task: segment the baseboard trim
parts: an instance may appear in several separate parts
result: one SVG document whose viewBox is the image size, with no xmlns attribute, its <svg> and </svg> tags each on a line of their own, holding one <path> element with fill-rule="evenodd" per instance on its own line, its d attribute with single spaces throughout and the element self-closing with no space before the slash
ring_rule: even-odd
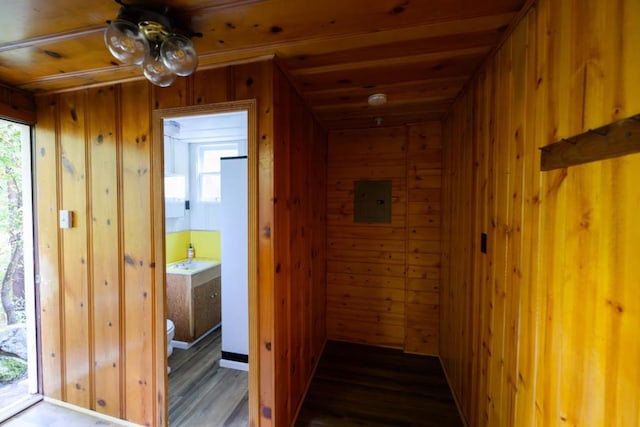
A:
<svg viewBox="0 0 640 427">
<path fill-rule="evenodd" d="M 314 378 L 321 359 L 324 353 L 325 348 L 328 340 L 326 337 L 322 345 L 320 353 L 314 367 L 313 368 L 310 376 L 305 387 L 304 392 L 296 410 L 294 416 L 290 425 L 293 427 L 298 417 L 307 395 L 309 389 Z"/>
<path fill-rule="evenodd" d="M 456 394 L 452 386 L 452 382 L 451 382 L 447 372 L 444 364 L 439 354 L 437 357 L 439 361 L 446 380 L 452 395 L 458 411 L 461 418 L 465 427 L 468 427 L 469 425 L 465 417 L 461 407 L 460 403 Z"/>
<path fill-rule="evenodd" d="M 185 350 L 189 349 L 201 341 L 218 328 L 221 327 L 221 322 L 192 342 L 186 342 L 174 340 L 171 341 L 172 347 L 180 349 Z"/>
<path fill-rule="evenodd" d="M 129 427 L 139 427 L 142 425 L 111 416 L 94 411 L 59 400 L 44 396 L 43 400 L 48 403 L 81 413 L 97 418 L 105 420 L 118 425 Z"/>
<path fill-rule="evenodd" d="M 220 359 L 219 364 L 221 368 L 233 369 L 238 370 L 247 371 L 248 373 L 249 368 L 248 363 L 241 362 L 230 360 L 224 359 Z"/>
</svg>

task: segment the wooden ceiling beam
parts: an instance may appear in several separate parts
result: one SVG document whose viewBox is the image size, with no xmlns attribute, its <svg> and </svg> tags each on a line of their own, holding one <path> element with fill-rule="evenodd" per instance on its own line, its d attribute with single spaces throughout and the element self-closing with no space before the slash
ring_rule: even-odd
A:
<svg viewBox="0 0 640 427">
<path fill-rule="evenodd" d="M 401 69 L 396 65 L 382 65 L 375 68 L 343 70 L 319 74 L 300 76 L 295 76 L 299 82 L 302 92 L 330 89 L 337 87 L 345 88 L 362 87 L 400 83 L 404 81 L 426 80 L 447 77 L 457 77 L 468 76 L 484 58 L 483 52 L 478 54 L 451 58 L 435 61 L 422 62 L 403 65 Z"/>
<path fill-rule="evenodd" d="M 490 48 L 500 40 L 502 32 L 499 28 L 493 28 L 485 31 L 460 34 L 450 34 L 443 36 L 419 38 L 409 40 L 395 41 L 382 44 L 372 44 L 362 47 L 346 49 L 342 44 L 330 52 L 324 53 L 312 53 L 300 55 L 288 55 L 285 66 L 292 71 L 301 68 L 309 68 L 356 61 L 378 59 L 390 57 L 398 57 L 441 52 L 485 46 Z"/>
<path fill-rule="evenodd" d="M 309 90 L 304 93 L 306 98 L 312 101 L 349 95 L 367 95 L 371 94 L 373 90 L 384 92 L 389 91 L 425 91 L 443 89 L 451 87 L 457 88 L 462 86 L 467 80 L 468 76 L 456 76 L 452 77 L 446 77 L 423 80 L 405 81 L 390 84 L 370 85 L 359 87 L 348 87 L 314 90 Z"/>
<path fill-rule="evenodd" d="M 356 109 L 346 109 L 322 111 L 318 111 L 318 116 L 323 120 L 329 120 L 348 119 L 368 117 L 386 117 L 406 115 L 432 113 L 439 113 L 443 114 L 447 112 L 451 103 L 450 101 L 439 101 L 441 102 L 423 103 L 417 103 L 405 105 L 401 108 L 397 108 L 394 106 L 364 107 Z"/>
<path fill-rule="evenodd" d="M 401 115 L 392 116 L 387 116 L 383 117 L 380 126 L 385 127 L 403 126 L 407 124 L 443 120 L 444 114 L 442 113 L 413 113 L 400 116 Z M 323 123 L 327 129 L 332 130 L 371 128 L 379 127 L 374 117 L 362 117 L 358 118 L 323 120 Z"/>
<path fill-rule="evenodd" d="M 294 77 L 328 73 L 380 67 L 391 67 L 396 65 L 400 65 L 404 66 L 414 64 L 444 61 L 453 58 L 482 55 L 486 55 L 491 50 L 491 46 L 478 47 L 449 51 L 430 53 L 408 56 L 403 56 L 391 57 L 379 59 L 348 62 L 336 64 L 291 70 L 289 71 Z"/>
<path fill-rule="evenodd" d="M 402 99 L 395 98 L 383 105 L 388 109 L 409 108 L 415 106 L 419 106 L 427 104 L 449 104 L 455 97 L 457 93 L 453 95 L 439 95 L 427 97 L 418 97 Z M 376 107 L 369 106 L 365 97 L 364 100 L 357 102 L 350 102 L 346 101 L 328 104 L 322 104 L 312 103 L 311 105 L 315 111 L 321 114 L 326 111 L 334 112 L 360 110 L 366 109 L 370 111 L 374 111 Z"/>
</svg>

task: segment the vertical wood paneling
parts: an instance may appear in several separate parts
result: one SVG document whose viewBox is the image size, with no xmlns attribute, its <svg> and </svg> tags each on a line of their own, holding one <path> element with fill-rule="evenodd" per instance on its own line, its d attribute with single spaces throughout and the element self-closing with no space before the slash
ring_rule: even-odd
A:
<svg viewBox="0 0 640 427">
<path fill-rule="evenodd" d="M 193 105 L 190 101 L 191 97 L 191 92 L 189 91 L 193 77 L 188 77 L 190 78 L 178 79 L 170 86 L 164 88 L 156 86 L 152 86 L 153 98 L 153 109 L 163 109 L 188 105 Z"/>
<path fill-rule="evenodd" d="M 35 205 L 37 218 L 37 260 L 38 264 L 40 309 L 41 313 L 40 333 L 43 393 L 53 398 L 62 399 L 64 385 L 64 360 L 62 327 L 64 305 L 60 288 L 60 237 L 58 233 L 59 187 L 59 160 L 57 124 L 58 120 L 57 97 L 50 96 L 38 98 L 38 124 L 35 142 L 35 183 L 34 195 L 37 201 Z"/>
<path fill-rule="evenodd" d="M 260 330 L 259 364 L 260 368 L 259 396 L 250 395 L 250 409 L 258 407 L 260 419 L 250 421 L 262 426 L 271 426 L 275 424 L 274 411 L 275 392 L 274 379 L 276 362 L 273 353 L 274 345 L 274 315 L 277 303 L 274 297 L 274 264 L 273 231 L 274 213 L 273 209 L 274 185 L 274 121 L 272 113 L 273 103 L 273 64 L 265 63 L 245 64 L 231 69 L 228 74 L 228 91 L 237 99 L 256 99 L 258 104 L 258 151 L 259 161 L 258 180 L 259 184 L 258 193 L 258 231 L 259 235 L 258 248 L 258 296 L 260 307 L 258 315 L 258 322 Z M 257 355 L 250 354 L 251 359 Z"/>
<path fill-rule="evenodd" d="M 122 255 L 119 250 L 120 223 L 119 208 L 118 174 L 112 172 L 119 171 L 117 147 L 116 87 L 108 87 L 89 90 L 89 97 L 95 106 L 88 111 L 88 143 L 91 174 L 91 230 L 92 296 L 94 351 L 94 398 L 93 407 L 97 411 L 120 418 L 120 396 L 122 392 L 120 382 L 120 296 L 119 287 Z"/>
<path fill-rule="evenodd" d="M 423 278 L 407 277 L 405 289 L 405 336 L 404 349 L 408 352 L 438 355 L 439 317 L 440 253 L 440 228 L 421 221 L 435 215 L 440 216 L 442 148 L 442 125 L 437 121 L 408 127 L 408 140 L 406 161 L 407 185 L 407 211 L 408 215 L 406 241 L 407 256 L 406 261 L 407 270 L 429 269 Z M 422 186 L 425 175 L 431 178 Z"/>
<path fill-rule="evenodd" d="M 310 151 L 312 172 L 311 170 L 312 187 L 314 194 L 312 205 L 312 227 L 311 231 L 312 243 L 312 263 L 311 267 L 312 280 L 315 285 L 312 290 L 311 296 L 312 305 L 311 332 L 313 336 L 311 354 L 311 364 L 314 368 L 319 361 L 327 335 L 326 320 L 327 266 L 326 254 L 327 240 L 327 156 L 328 140 L 326 132 L 318 126 L 313 126 L 311 130 L 312 134 L 312 147 Z M 316 191 L 321 187 L 325 191 Z"/>
<path fill-rule="evenodd" d="M 38 108 L 32 94 L 28 92 L 0 84 L 0 116 L 8 119 L 17 121 L 28 124 L 35 124 L 37 115 Z"/>
<path fill-rule="evenodd" d="M 426 123 L 405 127 L 343 131 L 331 133 L 329 146 L 327 212 L 328 216 L 327 285 L 327 321 L 329 338 L 399 348 L 409 352 L 438 354 L 440 257 L 441 137 L 441 123 Z M 388 224 L 353 224 L 353 182 L 357 180 L 392 180 L 392 222 Z"/>
<path fill-rule="evenodd" d="M 231 100 L 228 95 L 231 84 L 228 80 L 230 75 L 228 67 L 222 67 L 201 71 L 192 76 L 194 89 L 193 88 L 194 96 L 193 94 L 194 105 L 208 104 L 227 101 Z"/>
<path fill-rule="evenodd" d="M 287 90 L 287 83 L 282 75 L 278 74 L 274 81 L 274 108 L 279 112 L 274 123 L 274 156 L 283 161 L 279 168 L 274 168 L 274 200 L 275 204 L 273 229 L 274 233 L 288 233 L 291 228 L 292 215 L 291 208 L 292 202 L 290 198 L 292 182 L 291 177 L 292 130 L 289 125 L 291 121 L 291 98 Z M 293 303 L 291 252 L 291 242 L 288 238 L 274 240 L 275 265 L 276 263 L 274 298 L 278 307 L 286 308 L 276 312 L 275 318 L 274 341 L 276 343 L 275 356 L 277 363 L 281 368 L 275 371 L 275 384 L 286 384 L 288 389 L 291 385 L 293 357 L 291 346 L 294 339 L 294 329 L 298 326 L 292 321 Z M 275 409 L 278 414 L 289 414 L 293 408 L 288 391 L 285 397 L 275 402 Z M 284 208 L 279 207 L 284 204 Z"/>
<path fill-rule="evenodd" d="M 86 147 L 85 140 L 86 91 L 73 92 L 59 96 L 60 116 L 60 159 L 62 196 L 61 208 L 72 211 L 73 228 L 63 230 L 62 239 L 63 254 L 62 258 L 64 303 L 65 316 L 63 333 L 67 350 L 64 354 L 65 362 L 66 401 L 82 407 L 91 407 L 90 389 L 90 314 L 88 258 L 87 202 Z"/>
<path fill-rule="evenodd" d="M 640 37 L 632 28 L 640 23 L 640 5 L 628 0 L 601 2 L 590 0 L 579 4 L 539 0 L 459 99 L 445 123 L 443 202 L 443 287 L 441 295 L 441 357 L 469 425 L 635 425 L 640 422 L 639 347 L 635 334 L 640 324 L 638 306 L 640 291 L 635 285 L 639 273 L 630 245 L 640 237 L 640 229 L 630 221 L 640 202 L 637 185 L 640 156 L 634 155 L 543 173 L 539 169 L 539 147 L 640 112 L 640 98 L 628 95 L 640 91 L 640 85 L 626 76 L 638 72 L 638 61 L 629 44 Z M 478 245 L 481 232 L 488 232 L 488 254 L 481 254 Z M 470 198 L 477 217 L 470 221 L 465 206 Z"/>
<path fill-rule="evenodd" d="M 276 388 L 275 408 L 279 416 L 277 424 L 291 425 L 300 406 L 326 338 L 326 326 L 322 314 L 325 310 L 325 300 L 326 284 L 323 273 L 326 267 L 324 263 L 326 226 L 325 219 L 326 135 L 312 116 L 284 73 L 277 69 L 274 84 L 274 222 L 273 232 L 275 237 L 274 248 L 276 270 L 275 295 L 276 306 L 282 308 L 275 311 L 275 323 L 274 348 L 276 361 L 275 382 L 283 386 Z"/>
<path fill-rule="evenodd" d="M 230 100 L 257 100 L 257 149 L 249 154 L 258 157 L 258 206 L 252 214 L 257 221 L 258 274 L 257 299 L 260 308 L 250 313 L 253 325 L 259 326 L 260 346 L 251 348 L 250 363 L 258 372 L 251 376 L 250 425 L 289 425 L 302 399 L 326 338 L 325 306 L 326 270 L 326 136 L 284 75 L 269 61 L 202 71 L 163 90 L 141 81 L 38 98 L 39 123 L 36 129 L 37 158 L 36 164 L 42 334 L 44 392 L 49 396 L 145 425 L 166 426 L 165 324 L 164 279 L 158 263 L 163 261 L 162 146 L 153 142 L 151 116 L 153 110 Z M 57 212 L 60 208 L 74 211 L 74 228 L 58 230 Z M 285 111 L 274 111 L 274 81 L 278 78 L 278 102 L 288 102 L 294 119 Z M 275 126 L 282 137 L 280 147 L 274 147 Z M 286 379 L 286 387 L 275 387 L 279 378 Z M 284 293 L 280 275 L 289 277 Z M 222 83 L 223 89 L 211 86 L 211 79 Z M 286 295 L 284 307 L 278 296 Z"/>
<path fill-rule="evenodd" d="M 155 418 L 154 366 L 156 362 L 153 327 L 154 306 L 152 261 L 152 231 L 150 222 L 151 210 L 151 148 L 149 104 L 151 98 L 148 85 L 144 82 L 138 82 L 123 85 L 121 90 L 122 156 L 122 185 L 120 189 L 123 205 L 122 213 L 123 221 L 123 251 L 124 281 L 122 291 L 124 311 L 124 339 L 125 361 L 124 372 L 126 395 L 124 412 L 126 419 L 143 424 L 153 425 Z"/>
</svg>

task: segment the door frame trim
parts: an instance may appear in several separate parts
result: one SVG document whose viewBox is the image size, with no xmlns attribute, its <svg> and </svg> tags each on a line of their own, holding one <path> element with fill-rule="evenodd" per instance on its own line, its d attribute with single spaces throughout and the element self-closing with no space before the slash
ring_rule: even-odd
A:
<svg viewBox="0 0 640 427">
<path fill-rule="evenodd" d="M 173 118 L 241 111 L 247 111 L 248 127 L 247 149 L 248 159 L 248 249 L 249 357 L 248 383 L 249 387 L 249 417 L 250 425 L 258 425 L 259 421 L 260 372 L 259 357 L 259 338 L 258 259 L 258 143 L 257 100 L 252 99 L 201 105 L 153 110 L 152 119 L 153 143 L 152 150 L 152 189 L 154 246 L 153 251 L 156 266 L 154 275 L 155 307 L 154 344 L 156 367 L 155 371 L 157 396 L 157 420 L 166 420 L 160 425 L 168 425 L 168 399 L 166 323 L 166 296 L 165 279 L 166 275 L 165 242 L 164 173 L 164 137 L 163 120 Z"/>
</svg>

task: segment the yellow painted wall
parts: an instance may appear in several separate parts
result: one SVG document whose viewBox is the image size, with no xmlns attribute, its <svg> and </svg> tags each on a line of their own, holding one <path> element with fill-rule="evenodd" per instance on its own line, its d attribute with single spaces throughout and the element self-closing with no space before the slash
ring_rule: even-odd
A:
<svg viewBox="0 0 640 427">
<path fill-rule="evenodd" d="M 165 238 L 166 244 L 166 262 L 169 263 L 180 261 L 187 257 L 187 249 L 190 243 L 192 244 L 195 252 L 195 257 L 210 259 L 221 260 L 220 235 L 220 231 L 205 231 L 188 230 L 172 233 L 167 233 Z"/>
<path fill-rule="evenodd" d="M 221 260 L 221 250 L 220 231 L 199 231 L 191 230 L 191 242 L 195 251 L 195 257 L 202 258 Z"/>
</svg>

